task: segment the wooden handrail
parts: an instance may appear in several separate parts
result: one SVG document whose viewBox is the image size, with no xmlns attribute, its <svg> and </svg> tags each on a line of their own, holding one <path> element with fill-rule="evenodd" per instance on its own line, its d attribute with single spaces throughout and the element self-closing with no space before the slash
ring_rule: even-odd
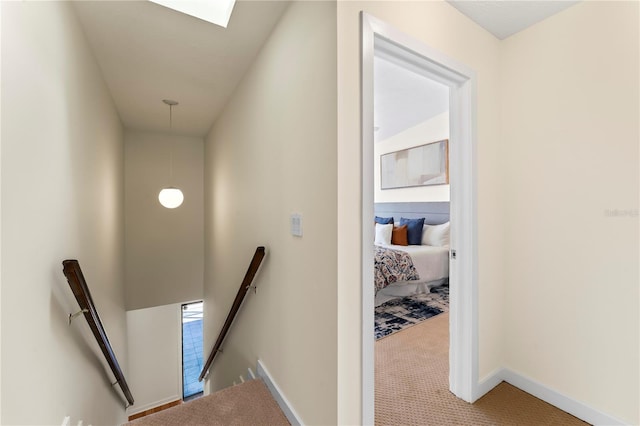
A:
<svg viewBox="0 0 640 426">
<path fill-rule="evenodd" d="M 240 307 L 245 296 L 248 291 L 255 276 L 265 255 L 265 247 L 259 246 L 256 250 L 243 280 L 241 284 L 235 299 L 218 337 L 210 353 L 198 380 L 202 381 L 205 377 L 215 357 L 220 349 L 223 342 Z"/>
<path fill-rule="evenodd" d="M 133 405 L 134 401 L 133 397 L 111 346 L 94 304 L 79 264 L 77 260 L 63 260 L 63 271 L 84 316 L 114 375 L 117 383 L 120 387 L 129 405 Z"/>
</svg>

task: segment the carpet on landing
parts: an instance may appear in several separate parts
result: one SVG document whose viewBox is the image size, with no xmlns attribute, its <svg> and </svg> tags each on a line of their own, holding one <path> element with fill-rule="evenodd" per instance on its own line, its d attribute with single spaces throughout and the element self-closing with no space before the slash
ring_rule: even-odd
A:
<svg viewBox="0 0 640 426">
<path fill-rule="evenodd" d="M 499 385 L 474 404 L 470 404 L 455 397 L 448 389 L 449 362 L 448 345 L 449 313 L 444 313 L 403 331 L 379 340 L 375 344 L 375 425 L 475 425 L 516 425 L 520 426 L 543 425 L 584 426 L 585 422 L 504 382 Z"/>
<path fill-rule="evenodd" d="M 261 379 L 256 379 L 220 391 L 130 422 L 124 425 L 129 426 L 192 426 L 201 425 L 221 426 L 232 425 L 236 426 L 257 425 L 290 425 L 285 416 Z"/>
</svg>

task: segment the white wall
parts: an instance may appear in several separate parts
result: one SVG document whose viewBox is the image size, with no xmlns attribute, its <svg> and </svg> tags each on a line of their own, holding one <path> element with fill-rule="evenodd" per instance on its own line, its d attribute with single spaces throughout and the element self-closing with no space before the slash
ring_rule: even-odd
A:
<svg viewBox="0 0 640 426">
<path fill-rule="evenodd" d="M 502 265 L 503 237 L 500 225 L 503 219 L 502 208 L 500 160 L 500 103 L 499 41 L 465 17 L 446 2 L 371 2 L 339 2 L 338 7 L 338 129 L 338 257 L 339 417 L 339 422 L 346 424 L 357 424 L 361 422 L 361 342 L 361 271 L 360 260 L 362 255 L 361 237 L 362 221 L 360 203 L 361 198 L 360 137 L 360 46 L 359 11 L 364 10 L 475 70 L 478 77 L 477 103 L 478 190 L 479 316 L 480 377 L 485 376 L 502 364 Z"/>
<path fill-rule="evenodd" d="M 2 424 L 60 424 L 67 414 L 74 425 L 81 419 L 87 424 L 117 424 L 124 421 L 124 400 L 110 384 L 112 378 L 97 344 L 82 317 L 68 325 L 68 314 L 79 309 L 62 272 L 62 261 L 71 257 L 79 260 L 111 344 L 126 375 L 127 369 L 123 278 L 123 141 L 121 124 L 107 89 L 70 5 L 62 2 L 50 3 L 4 2 L 2 6 L 2 261 Z"/>
<path fill-rule="evenodd" d="M 129 368 L 130 372 L 128 380 L 132 392 L 136 400 L 135 405 L 128 409 L 128 416 L 166 403 L 182 399 L 181 320 L 181 304 L 171 304 L 157 307 L 127 311 L 127 335 Z"/>
<path fill-rule="evenodd" d="M 381 155 L 450 138 L 449 137 L 449 112 L 447 111 L 382 141 L 376 142 L 374 146 L 374 202 L 435 202 L 450 201 L 450 185 L 439 185 L 389 189 L 381 190 L 381 183 L 380 174 L 381 164 L 380 159 Z"/>
<path fill-rule="evenodd" d="M 635 2 L 583 2 L 504 41 L 502 107 L 504 187 L 508 201 L 505 205 L 504 226 L 506 230 L 504 257 L 506 297 L 505 304 L 506 366 L 572 398 L 631 424 L 640 424 L 639 407 L 639 225 L 639 80 L 639 4 Z"/>
<path fill-rule="evenodd" d="M 0 241 L 1 243 L 2 233 L 2 199 L 1 195 L 2 181 L 2 136 L 2 106 L 0 101 Z M 0 330 L 2 329 L 1 325 L 2 313 L 1 292 L 2 286 L 2 245 L 0 244 Z M 0 3 L 0 59 L 2 56 L 2 6 Z M 2 418 L 2 398 L 1 385 L 0 388 L 0 422 Z M 2 365 L 2 340 L 0 334 L 0 366 Z M 0 98 L 1 100 L 2 88 L 1 82 L 2 80 L 2 67 L 0 67 Z M 2 368 L 0 367 L 0 383 L 2 383 Z"/>
<path fill-rule="evenodd" d="M 182 302 L 186 300 L 199 300 L 203 298 L 204 241 L 203 168 L 204 142 L 201 138 L 127 130 L 125 134 L 125 205 L 126 253 L 125 266 L 126 288 L 126 309 L 130 310 Z M 185 197 L 183 204 L 175 209 L 167 209 L 159 204 L 158 194 L 162 188 L 169 185 L 181 188 Z M 170 157 L 173 148 L 173 180 L 169 183 Z M 174 108 L 174 120 L 178 118 Z"/>
<path fill-rule="evenodd" d="M 336 326 L 336 117 L 336 6 L 333 2 L 294 2 L 284 15 L 206 139 L 205 209 L 206 213 L 205 349 L 211 346 L 227 314 L 256 247 L 263 244 L 268 248 L 265 262 L 257 277 L 257 294 L 250 293 L 231 330 L 221 355 L 216 359 L 210 376 L 212 389 L 229 385 L 260 357 L 305 424 L 336 424 Z M 303 214 L 303 237 L 295 237 L 289 234 L 289 215 L 294 212 Z"/>
</svg>

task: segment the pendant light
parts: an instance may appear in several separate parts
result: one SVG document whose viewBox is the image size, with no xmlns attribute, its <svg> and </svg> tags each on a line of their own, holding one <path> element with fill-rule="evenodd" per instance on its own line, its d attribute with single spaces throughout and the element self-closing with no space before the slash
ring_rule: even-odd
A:
<svg viewBox="0 0 640 426">
<path fill-rule="evenodd" d="M 171 209 L 179 207 L 183 203 L 184 195 L 180 189 L 172 186 L 162 188 L 158 196 L 159 203 L 166 208 Z M 166 99 L 162 102 L 169 106 L 170 118 L 169 122 L 171 131 L 172 125 L 172 107 L 179 104 L 175 101 Z M 170 169 L 169 182 L 171 185 L 173 178 L 173 140 L 171 141 L 170 164 Z"/>
</svg>

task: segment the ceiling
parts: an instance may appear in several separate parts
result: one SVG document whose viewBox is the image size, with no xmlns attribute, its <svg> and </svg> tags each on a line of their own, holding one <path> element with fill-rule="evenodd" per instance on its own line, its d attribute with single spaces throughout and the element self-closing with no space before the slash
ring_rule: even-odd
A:
<svg viewBox="0 0 640 426">
<path fill-rule="evenodd" d="M 579 2 L 577 1 L 548 0 L 528 1 L 504 1 L 464 0 L 447 0 L 451 5 L 498 38 L 502 40 L 571 6 Z"/>
<path fill-rule="evenodd" d="M 169 130 L 169 109 L 161 100 L 170 99 L 178 101 L 179 105 L 173 108 L 172 133 L 202 137 L 206 134 L 287 7 L 289 3 L 284 1 L 240 1 L 236 3 L 227 29 L 209 23 L 148 1 L 86 1 L 73 3 L 125 128 L 164 132 Z"/>
<path fill-rule="evenodd" d="M 449 102 L 449 89 L 444 85 L 427 78 L 396 63 L 390 61 L 374 55 L 374 139 L 377 143 L 397 134 L 448 110 Z"/>
<path fill-rule="evenodd" d="M 382 141 L 448 110 L 448 88 L 434 81 L 378 56 L 374 56 L 374 141 Z M 569 7 L 579 1 L 517 1 L 447 0 L 449 3 L 482 27 L 500 39 L 508 37 Z"/>
<path fill-rule="evenodd" d="M 162 99 L 172 99 L 181 103 L 173 109 L 172 133 L 204 137 L 289 4 L 285 1 L 237 1 L 227 29 L 209 23 L 148 1 L 91 1 L 73 2 L 76 11 L 102 72 L 124 126 L 133 129 L 164 132 L 169 131 L 169 111 Z M 447 88 L 377 57 L 375 63 L 376 87 L 375 125 L 380 128 L 376 133 L 376 140 L 382 140 L 447 110 Z M 576 1 L 468 1 L 448 0 L 450 4 L 499 38 L 504 38 L 572 5 Z"/>
</svg>

